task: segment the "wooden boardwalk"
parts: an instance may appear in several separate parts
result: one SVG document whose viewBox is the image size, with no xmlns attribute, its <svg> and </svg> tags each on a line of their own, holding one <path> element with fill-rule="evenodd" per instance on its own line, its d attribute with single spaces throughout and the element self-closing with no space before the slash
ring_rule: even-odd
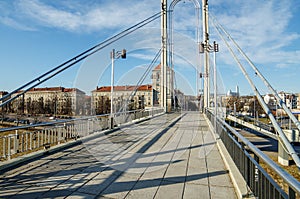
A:
<svg viewBox="0 0 300 199">
<path fill-rule="evenodd" d="M 207 123 L 203 116 L 198 113 L 189 112 L 181 115 L 177 114 L 166 114 L 138 124 L 134 124 L 109 133 L 100 132 L 82 141 L 82 144 L 78 145 L 27 163 L 4 173 L 0 174 L 0 198 L 110 198 L 202 198 L 236 198 L 236 194 L 229 176 Z"/>
</svg>

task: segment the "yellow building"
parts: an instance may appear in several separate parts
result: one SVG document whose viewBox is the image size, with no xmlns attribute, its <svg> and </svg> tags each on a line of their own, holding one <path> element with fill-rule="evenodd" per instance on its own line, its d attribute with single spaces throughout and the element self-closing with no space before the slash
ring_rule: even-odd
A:
<svg viewBox="0 0 300 199">
<path fill-rule="evenodd" d="M 30 90 L 20 97 L 13 102 L 13 111 L 17 113 L 34 114 L 43 114 L 64 115 L 82 115 L 84 107 L 86 94 L 84 92 L 76 88 L 52 87 L 49 88 L 34 88 Z M 12 97 L 18 94 L 20 94 L 16 92 Z"/>
<path fill-rule="evenodd" d="M 127 110 L 131 110 L 142 109 L 153 106 L 153 92 L 152 85 L 142 85 L 137 87 L 135 86 L 113 86 L 113 106 L 114 112 L 118 112 Z M 105 86 L 101 87 L 97 87 L 96 90 L 92 91 L 92 94 L 91 98 L 93 110 L 95 110 L 96 114 L 101 114 L 110 113 L 111 86 Z"/>
</svg>

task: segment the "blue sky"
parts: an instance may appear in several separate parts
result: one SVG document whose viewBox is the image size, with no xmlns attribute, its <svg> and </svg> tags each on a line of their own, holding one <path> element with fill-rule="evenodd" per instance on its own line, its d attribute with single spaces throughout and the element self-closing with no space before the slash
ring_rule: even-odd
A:
<svg viewBox="0 0 300 199">
<path fill-rule="evenodd" d="M 107 38 L 160 11 L 160 0 L 108 0 L 92 0 L 88 1 L 74 0 L 0 0 L 0 65 L 1 69 L 0 90 L 11 91 L 19 86 Z M 300 70 L 300 30 L 299 26 L 300 10 L 300 1 L 294 0 L 285 0 L 281 1 L 271 0 L 265 1 L 253 0 L 249 1 L 231 0 L 209 0 L 210 11 L 230 33 L 270 82 L 276 90 L 298 93 L 300 92 L 300 82 L 299 78 Z M 152 60 L 160 45 L 159 35 L 160 21 L 157 20 L 138 32 L 127 37 L 72 68 L 40 86 L 59 86 L 72 87 L 76 86 L 88 92 L 97 86 L 110 84 L 110 65 L 109 52 L 113 47 L 120 50 L 124 48 L 128 49 L 128 58 L 124 60 L 116 60 L 116 82 L 124 84 L 131 84 L 136 81 L 145 68 Z M 174 59 L 176 70 L 179 74 L 177 82 L 179 88 L 182 84 L 182 89 L 195 90 L 195 70 L 192 66 L 198 61 L 187 51 L 195 48 L 195 14 L 194 5 L 187 0 L 177 4 L 174 11 L 174 27 L 175 35 L 174 48 L 176 55 Z M 216 40 L 220 45 L 220 51 L 217 55 L 218 70 L 222 79 L 225 92 L 229 89 L 234 90 L 238 84 L 243 94 L 251 94 L 251 90 L 231 56 L 211 24 L 210 31 L 210 40 Z M 267 89 L 262 88 L 262 92 L 267 93 Z"/>
</svg>

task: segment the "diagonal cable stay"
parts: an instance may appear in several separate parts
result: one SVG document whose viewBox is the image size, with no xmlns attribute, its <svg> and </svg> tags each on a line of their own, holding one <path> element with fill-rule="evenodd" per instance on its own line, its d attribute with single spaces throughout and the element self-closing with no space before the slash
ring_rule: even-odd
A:
<svg viewBox="0 0 300 199">
<path fill-rule="evenodd" d="M 24 94 L 31 89 L 45 82 L 64 71 L 74 65 L 78 63 L 99 51 L 104 48 L 126 36 L 131 33 L 156 20 L 156 19 L 160 18 L 161 14 L 161 12 L 159 12 L 155 14 L 130 27 L 115 35 L 96 45 L 83 52 L 63 63 L 55 67 L 41 75 L 28 82 L 4 96 L 0 99 L 0 101 L 4 101 L 0 105 L 0 107 L 2 107 Z M 13 97 L 12 96 L 13 94 L 17 94 Z M 6 101 L 3 100 L 7 99 Z M 24 89 L 26 90 L 21 90 Z"/>
<path fill-rule="evenodd" d="M 264 101 L 259 91 L 248 74 L 245 68 L 242 64 L 241 62 L 234 52 L 232 48 L 226 39 L 222 32 L 224 33 L 224 28 L 220 27 L 220 25 L 216 23 L 216 18 L 213 17 L 213 24 L 218 34 L 223 41 L 227 47 L 229 51 L 237 63 L 240 69 L 250 85 L 256 96 L 260 104 L 264 110 L 265 112 L 269 117 L 274 127 L 278 134 L 279 139 L 283 143 L 289 154 L 293 159 L 298 168 L 300 168 L 300 160 L 298 155 L 295 150 L 291 144 L 288 140 L 285 134 L 281 128 L 280 127 L 270 110 Z M 226 34 L 227 32 L 225 34 L 227 38 L 231 39 L 233 40 L 230 36 Z M 257 69 L 254 71 L 258 71 Z"/>
</svg>

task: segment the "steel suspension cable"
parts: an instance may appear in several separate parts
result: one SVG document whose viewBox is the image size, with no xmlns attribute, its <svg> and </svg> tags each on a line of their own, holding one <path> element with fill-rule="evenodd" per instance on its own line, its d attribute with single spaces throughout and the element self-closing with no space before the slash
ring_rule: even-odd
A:
<svg viewBox="0 0 300 199">
<path fill-rule="evenodd" d="M 161 47 L 158 52 L 157 52 L 155 56 L 151 62 L 142 76 L 137 83 L 134 90 L 133 91 L 129 97 L 131 100 L 131 97 L 135 95 L 137 91 L 137 90 L 142 83 L 144 82 L 145 78 L 146 78 L 153 67 L 153 66 L 156 62 L 161 54 Z"/>
<path fill-rule="evenodd" d="M 243 73 L 245 77 L 248 81 L 252 89 L 255 93 L 258 100 L 260 104 L 264 110 L 266 114 L 268 114 L 269 117 L 273 125 L 277 132 L 279 137 L 288 151 L 290 156 L 291 156 L 298 168 L 299 170 L 300 168 L 300 160 L 297 153 L 294 149 L 293 147 L 288 140 L 286 136 L 278 124 L 273 115 L 266 104 L 265 103 L 258 90 L 249 76 L 247 72 L 243 66 L 240 61 L 235 54 L 227 41 L 225 40 L 218 27 L 213 23 L 216 29 L 218 34 L 222 40 L 223 40 L 231 54 L 237 63 L 239 67 Z"/>
<path fill-rule="evenodd" d="M 142 27 L 148 24 L 157 19 L 161 16 L 161 12 L 159 12 L 136 24 L 111 37 L 108 39 L 96 45 L 85 51 L 65 62 L 59 65 L 43 74 L 9 93 L 1 98 L 0 99 L 1 102 L 14 94 L 18 92 L 20 92 L 20 93 L 0 104 L 0 108 L 17 98 L 33 88 L 48 80 L 67 69 L 79 62 L 83 60 L 109 45 L 122 38 Z M 27 87 L 35 82 L 35 84 L 34 85 L 21 92 L 21 88 L 22 89 Z M 41 79 L 43 78 L 49 74 L 50 76 L 42 80 Z M 50 73 L 56 72 L 54 74 L 50 75 Z M 58 71 L 56 70 L 61 69 Z"/>
<path fill-rule="evenodd" d="M 136 93 L 140 85 L 144 82 L 145 78 L 146 78 L 153 67 L 153 66 L 158 59 L 161 54 L 161 47 L 151 62 L 148 66 L 146 70 L 135 86 L 133 90 L 126 100 L 126 103 L 120 108 L 119 112 L 121 112 L 125 109 L 126 112 L 127 101 L 131 101 L 132 97 L 135 96 Z"/>
<path fill-rule="evenodd" d="M 300 123 L 290 110 L 286 105 L 284 101 L 283 101 L 275 90 L 263 75 L 254 64 L 246 54 L 240 47 L 227 31 L 225 29 L 216 19 L 216 18 L 212 16 L 213 19 L 218 26 L 226 35 L 233 43 L 241 54 L 244 57 L 255 72 L 255 74 L 257 74 L 263 82 L 265 85 L 271 92 L 275 97 L 276 99 L 276 103 L 283 108 L 300 132 Z"/>
</svg>

